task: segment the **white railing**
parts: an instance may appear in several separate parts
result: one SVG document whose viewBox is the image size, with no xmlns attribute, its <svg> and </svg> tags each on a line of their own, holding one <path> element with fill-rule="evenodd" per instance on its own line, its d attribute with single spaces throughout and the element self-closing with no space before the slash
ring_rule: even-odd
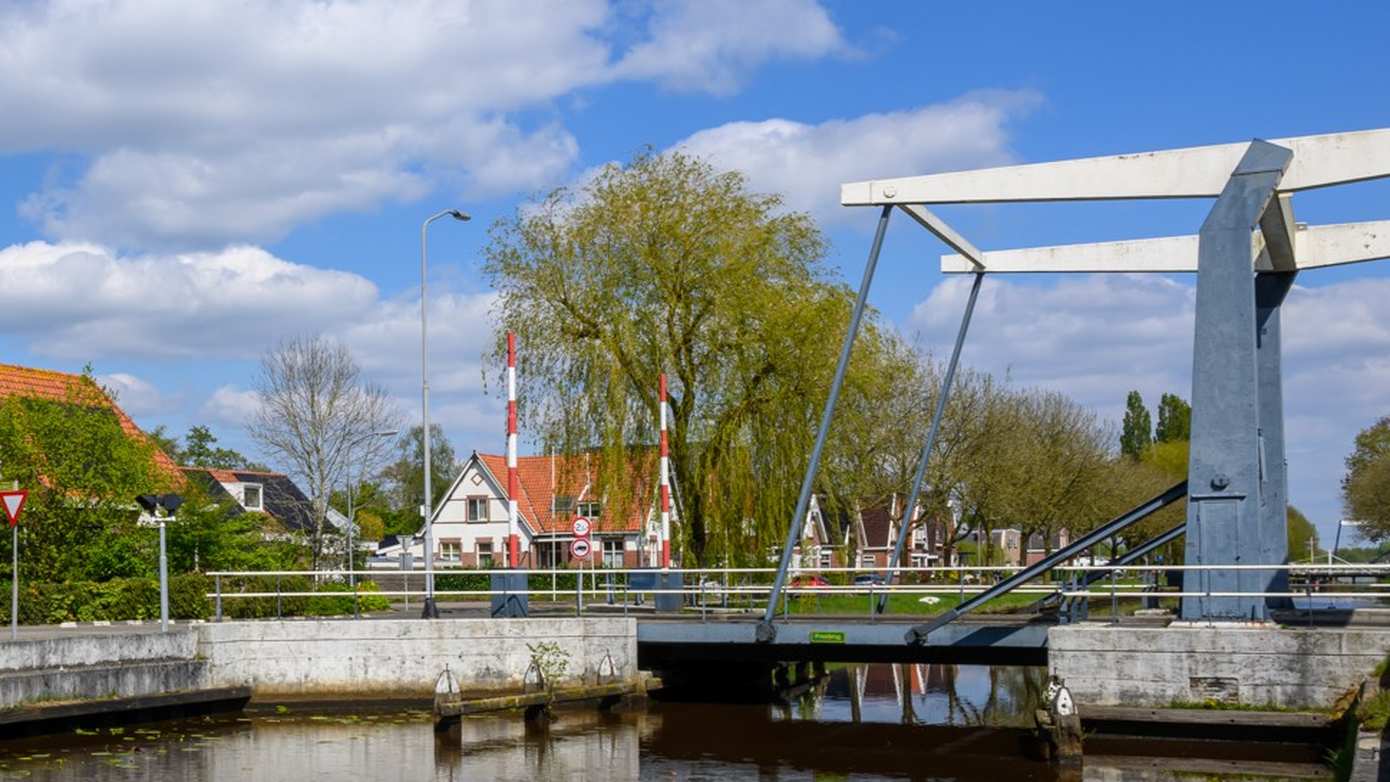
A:
<svg viewBox="0 0 1390 782">
<path fill-rule="evenodd" d="M 435 598 L 489 600 L 496 595 L 526 595 L 529 599 L 553 606 L 574 603 L 576 614 L 600 606 L 607 612 L 619 606 L 625 613 L 657 596 L 678 596 L 685 609 L 701 612 L 763 610 L 771 593 L 776 567 L 726 567 L 670 570 L 684 579 L 677 588 L 647 582 L 662 573 L 653 568 L 546 568 L 525 570 L 442 568 L 427 570 L 214 571 L 206 574 L 215 580 L 215 590 L 206 596 L 215 601 L 217 619 L 223 616 L 223 600 L 276 599 L 276 616 L 283 616 L 283 601 L 290 599 L 351 598 L 357 614 L 362 597 L 376 596 L 407 601 L 427 596 L 425 581 L 432 575 L 448 587 L 448 577 L 526 573 L 529 583 L 526 589 L 434 588 Z M 1103 564 L 1058 566 L 1052 583 L 1036 582 L 1013 589 L 1009 594 L 1084 600 L 1110 598 L 1114 614 L 1119 600 L 1149 599 L 1262 597 L 1342 600 L 1390 598 L 1390 583 L 1379 583 L 1380 576 L 1390 576 L 1390 564 L 1292 564 L 1276 565 L 1132 565 L 1116 570 Z M 821 598 L 867 597 L 871 616 L 877 597 L 902 595 L 933 604 L 926 598 L 952 596 L 961 602 L 993 587 L 995 581 L 1023 569 L 1019 566 L 973 566 L 869 567 L 865 566 L 793 567 L 782 593 L 782 614 L 791 613 L 791 601 L 809 597 L 818 602 Z M 1285 571 L 1304 578 L 1301 590 L 1269 591 L 1191 590 L 1160 588 L 1155 583 L 1130 581 L 1136 574 Z M 357 585 L 350 591 L 326 591 L 282 588 L 285 579 L 301 579 L 313 584 L 354 581 Z M 1372 574 L 1378 581 L 1367 584 L 1335 584 L 1349 589 L 1331 591 L 1332 584 L 1317 580 Z M 363 589 L 362 583 L 398 581 L 400 589 Z M 1097 571 L 1111 576 L 1083 587 L 1083 575 Z M 811 579 L 843 581 L 867 575 L 875 578 L 858 583 L 813 583 Z M 254 588 L 246 588 L 251 579 L 274 582 Z M 884 584 L 884 573 L 891 572 L 897 580 Z M 633 575 L 644 579 L 633 585 Z"/>
</svg>

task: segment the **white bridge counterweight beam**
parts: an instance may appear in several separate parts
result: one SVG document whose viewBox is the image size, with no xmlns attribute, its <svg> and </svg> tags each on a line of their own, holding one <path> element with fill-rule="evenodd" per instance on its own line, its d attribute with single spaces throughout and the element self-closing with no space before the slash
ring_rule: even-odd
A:
<svg viewBox="0 0 1390 782">
<path fill-rule="evenodd" d="M 940 267 L 943 273 L 1089 273 L 1106 272 L 1129 273 L 1195 273 L 1197 269 L 1198 236 L 1182 236 L 982 252 L 983 270 L 961 254 L 942 255 Z M 1293 268 L 1279 267 L 1271 257 L 1274 253 L 1260 253 L 1267 246 L 1259 231 L 1252 233 L 1252 254 L 1259 256 L 1253 268 L 1258 271 L 1288 271 L 1309 269 L 1390 258 L 1390 220 L 1302 227 L 1294 232 Z"/>
<path fill-rule="evenodd" d="M 841 202 L 846 206 L 1213 197 L 1219 195 L 1250 142 L 1237 143 L 953 172 L 848 183 L 842 185 Z M 1268 140 L 1272 144 L 1291 149 L 1294 157 L 1277 190 L 1283 193 L 1390 176 L 1390 129 L 1371 130 Z"/>
</svg>

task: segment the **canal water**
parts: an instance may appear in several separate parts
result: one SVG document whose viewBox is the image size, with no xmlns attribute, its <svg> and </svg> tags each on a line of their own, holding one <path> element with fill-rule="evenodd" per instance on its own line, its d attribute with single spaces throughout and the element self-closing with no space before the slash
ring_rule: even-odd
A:
<svg viewBox="0 0 1390 782">
<path fill-rule="evenodd" d="M 834 668 L 826 680 L 782 704 L 750 705 L 655 702 L 623 714 L 562 711 L 546 726 L 527 725 L 517 717 L 468 718 L 453 733 L 435 734 L 428 709 L 347 709 L 261 702 L 245 713 L 115 727 L 94 727 L 54 736 L 0 741 L 0 779 L 71 781 L 140 780 L 212 780 L 230 782 L 343 780 L 857 780 L 902 779 L 1016 782 L 1059 779 L 1048 765 L 1025 758 L 1019 748 L 1044 683 L 1041 669 L 934 665 L 859 665 Z M 1144 753 L 1151 743 L 1111 741 L 1102 745 L 1106 755 L 1087 758 L 1082 774 L 1067 779 L 1106 780 L 1190 780 L 1331 779 L 1329 772 L 1306 757 L 1275 757 L 1260 751 L 1257 760 L 1221 759 L 1193 747 L 1163 746 L 1157 756 Z"/>
</svg>

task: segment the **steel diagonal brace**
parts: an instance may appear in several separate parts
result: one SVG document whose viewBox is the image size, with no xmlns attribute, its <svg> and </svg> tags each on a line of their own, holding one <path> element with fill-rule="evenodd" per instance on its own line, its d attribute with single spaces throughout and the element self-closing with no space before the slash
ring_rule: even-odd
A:
<svg viewBox="0 0 1390 782">
<path fill-rule="evenodd" d="M 925 475 L 944 414 L 962 350 L 984 276 L 984 271 L 975 273 L 966 307 L 941 387 L 907 500 L 891 559 L 887 564 L 893 569 L 885 580 L 890 585 L 896 581 L 901 564 L 907 537 L 912 524 L 914 511 L 921 495 Z M 885 592 L 880 598 L 875 609 L 876 613 L 883 613 L 887 604 L 888 596 Z"/>
<path fill-rule="evenodd" d="M 1123 568 L 1139 560 L 1153 551 L 1181 537 L 1186 532 L 1186 523 L 1182 522 L 1137 546 L 1127 551 L 1122 555 L 1109 561 L 1104 570 L 1088 571 L 1081 581 L 1081 586 L 1086 587 L 1106 577 L 1110 571 Z M 1047 605 L 1060 599 L 1063 589 L 1042 598 L 1033 604 L 1033 609 L 1038 610 Z"/>
<path fill-rule="evenodd" d="M 1150 500 L 1087 533 L 1072 543 L 1033 565 L 1020 571 L 987 590 L 925 623 L 915 626 L 906 633 L 905 639 L 908 644 L 924 646 L 930 633 L 991 600 L 1039 576 L 1164 507 L 1187 496 L 1188 481 L 1182 481 Z"/>
<path fill-rule="evenodd" d="M 776 629 L 773 623 L 777 602 L 783 591 L 792 554 L 800 536 L 821 457 L 850 359 L 854 342 L 866 307 L 869 292 L 892 211 L 892 206 L 885 206 L 882 210 L 855 303 L 851 315 L 832 382 L 793 515 L 763 618 L 755 630 L 755 639 L 761 643 L 769 643 L 776 639 Z"/>
</svg>

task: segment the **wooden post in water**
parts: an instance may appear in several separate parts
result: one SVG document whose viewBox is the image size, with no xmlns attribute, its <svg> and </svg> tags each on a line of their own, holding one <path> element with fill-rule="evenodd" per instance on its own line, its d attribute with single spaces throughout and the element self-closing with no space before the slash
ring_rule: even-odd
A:
<svg viewBox="0 0 1390 782">
<path fill-rule="evenodd" d="M 1082 761 L 1082 733 L 1080 717 L 1068 690 L 1060 680 L 1053 676 L 1045 693 L 1043 706 L 1035 711 L 1038 738 L 1046 758 L 1056 765 L 1079 769 Z"/>
</svg>

